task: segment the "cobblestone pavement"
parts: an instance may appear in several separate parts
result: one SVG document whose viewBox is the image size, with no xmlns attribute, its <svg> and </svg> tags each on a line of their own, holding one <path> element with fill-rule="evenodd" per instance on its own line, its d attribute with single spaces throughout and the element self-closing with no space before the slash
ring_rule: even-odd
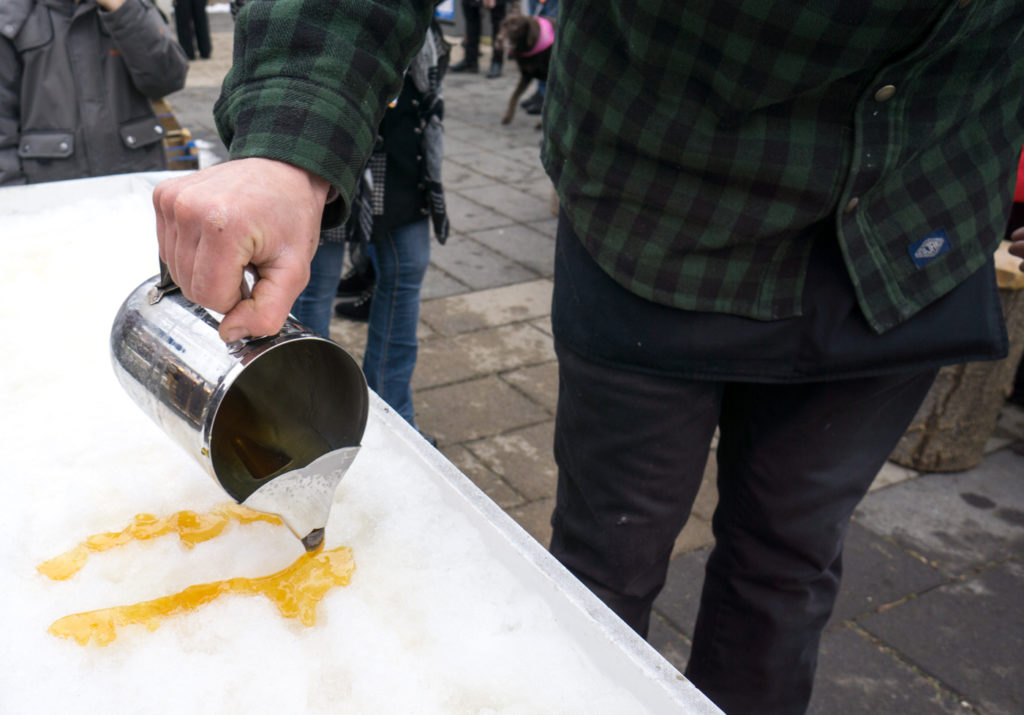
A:
<svg viewBox="0 0 1024 715">
<path fill-rule="evenodd" d="M 434 244 L 420 321 L 421 352 L 413 382 L 418 426 L 436 437 L 441 451 L 539 542 L 548 544 L 556 471 L 551 451 L 557 379 L 549 322 L 555 220 L 550 185 L 540 165 L 538 120 L 520 111 L 511 126 L 500 126 L 499 117 L 516 81 L 514 67 L 507 66 L 501 79 L 449 74 L 446 83 L 446 154 L 444 177 L 453 233 L 445 247 Z M 811 713 L 1024 713 L 1024 410 L 1007 406 L 981 466 L 956 474 L 923 474 L 888 463 L 854 517 L 846 549 L 843 591 L 824 637 Z M 685 665 L 705 558 L 713 542 L 709 522 L 716 502 L 713 455 L 691 519 L 677 542 L 666 588 L 657 603 L 650 641 L 680 670 Z M 222 156 L 210 112 L 230 60 L 231 25 L 229 16 L 214 14 L 214 58 L 193 63 L 186 89 L 169 97 L 183 123 L 208 145 L 207 162 Z M 365 324 L 334 320 L 331 335 L 359 357 L 365 341 Z"/>
</svg>

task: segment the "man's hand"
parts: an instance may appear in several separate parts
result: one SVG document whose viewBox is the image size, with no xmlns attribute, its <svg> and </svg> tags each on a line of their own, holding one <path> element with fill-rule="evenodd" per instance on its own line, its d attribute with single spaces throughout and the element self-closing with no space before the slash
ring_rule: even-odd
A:
<svg viewBox="0 0 1024 715">
<path fill-rule="evenodd" d="M 325 180 L 291 164 L 267 159 L 251 158 L 231 161 L 183 177 L 167 180 L 156 187 L 153 195 L 161 260 L 167 264 L 172 277 L 187 299 L 225 315 L 220 327 L 221 337 L 228 343 L 246 336 L 272 335 L 280 330 L 294 302 L 308 282 L 310 263 L 317 247 L 322 213 L 329 186 Z M 244 268 L 252 263 L 259 276 L 250 299 L 242 300 L 240 287 Z"/>
<path fill-rule="evenodd" d="M 98 5 L 105 10 L 109 12 L 115 11 L 121 7 L 126 0 L 96 0 Z"/>
<path fill-rule="evenodd" d="M 1019 227 L 1012 232 L 1010 237 L 1011 243 L 1009 250 L 1009 252 L 1013 255 L 1024 259 L 1024 227 Z M 1020 270 L 1024 273 L 1024 261 L 1020 265 Z"/>
</svg>

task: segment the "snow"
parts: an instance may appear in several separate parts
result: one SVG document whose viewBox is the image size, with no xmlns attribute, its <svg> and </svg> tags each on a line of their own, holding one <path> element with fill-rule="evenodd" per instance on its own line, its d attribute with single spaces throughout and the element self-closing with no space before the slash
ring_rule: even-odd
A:
<svg viewBox="0 0 1024 715">
<path fill-rule="evenodd" d="M 325 547 L 351 546 L 357 566 L 350 585 L 327 593 L 313 628 L 285 618 L 262 596 L 228 595 L 192 612 L 167 618 L 156 630 L 128 625 L 109 646 L 84 645 L 46 633 L 51 622 L 71 613 L 158 598 L 197 584 L 239 576 L 263 576 L 282 569 L 302 554 L 302 546 L 286 528 L 265 523 L 231 524 L 221 536 L 188 549 L 171 535 L 91 555 L 84 568 L 67 581 L 51 581 L 35 568 L 95 533 L 121 530 L 143 511 L 162 517 L 186 509 L 205 512 L 228 500 L 217 484 L 132 403 L 114 378 L 109 359 L 109 329 L 122 300 L 157 268 L 149 182 L 129 176 L 0 191 L 0 322 L 6 334 L 0 356 L 0 591 L 4 636 L 0 641 L 0 713 L 93 713 L 643 713 L 691 698 L 697 712 L 710 712 L 677 676 L 630 633 L 625 633 L 568 577 L 535 553 L 482 495 L 451 486 L 451 468 L 375 398 L 361 452 L 336 492 Z"/>
</svg>

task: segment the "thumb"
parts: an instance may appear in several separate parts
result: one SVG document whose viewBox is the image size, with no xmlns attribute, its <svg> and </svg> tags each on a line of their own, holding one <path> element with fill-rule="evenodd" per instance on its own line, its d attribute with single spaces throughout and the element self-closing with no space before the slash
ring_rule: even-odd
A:
<svg viewBox="0 0 1024 715">
<path fill-rule="evenodd" d="M 262 277 L 254 283 L 251 297 L 241 300 L 224 316 L 219 328 L 219 333 L 222 340 L 229 343 L 248 337 L 259 337 L 276 335 L 283 327 L 294 302 L 302 288 L 294 289 L 276 282 L 271 277 Z"/>
</svg>

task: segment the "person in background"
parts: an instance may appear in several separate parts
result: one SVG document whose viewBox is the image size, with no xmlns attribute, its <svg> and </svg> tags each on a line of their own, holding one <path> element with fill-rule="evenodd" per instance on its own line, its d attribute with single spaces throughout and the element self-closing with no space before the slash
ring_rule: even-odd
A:
<svg viewBox="0 0 1024 715">
<path fill-rule="evenodd" d="M 321 232 L 321 242 L 312 261 L 310 282 L 295 303 L 291 314 L 320 333 L 328 336 L 331 308 L 343 262 L 345 241 L 364 248 L 370 260 L 375 281 L 368 317 L 368 337 L 362 367 L 369 386 L 411 425 L 415 426 L 411 381 L 418 351 L 417 330 L 421 288 L 430 258 L 431 224 L 438 242 L 445 243 L 449 230 L 440 176 L 443 153 L 443 114 L 442 81 L 448 63 L 449 47 L 435 20 L 423 46 L 407 70 L 399 96 L 384 114 L 371 158 L 354 201 L 350 219 L 342 231 L 333 228 Z M 339 315 L 347 318 L 350 305 L 341 301 Z"/>
<path fill-rule="evenodd" d="M 479 69 L 480 41 L 482 29 L 482 8 L 488 9 L 490 15 L 492 47 L 491 65 L 486 77 L 492 79 L 500 77 L 503 69 L 503 53 L 497 49 L 496 39 L 500 25 L 506 14 L 506 0 L 461 0 L 466 34 L 463 42 L 464 58 L 459 62 L 451 66 L 451 71 L 461 73 L 477 73 Z"/>
<path fill-rule="evenodd" d="M 0 185 L 34 183 L 140 171 L 164 170 L 167 166 L 162 127 L 149 102 L 183 88 L 189 62 L 158 11 L 149 0 L 4 0 L 0 5 Z"/>
<path fill-rule="evenodd" d="M 544 107 L 543 162 L 557 189 L 562 210 L 556 236 L 552 324 L 560 371 L 555 440 L 558 484 L 550 551 L 641 636 L 648 631 L 652 603 L 664 584 L 672 549 L 699 490 L 713 435 L 719 429 L 715 544 L 707 563 L 686 676 L 728 714 L 802 714 L 809 704 L 821 635 L 837 596 L 849 518 L 921 404 L 940 365 L 1006 356 L 1008 343 L 991 258 L 1007 227 L 1016 159 L 1001 148 L 1024 144 L 1023 4 L 1017 0 L 975 2 L 806 0 L 778 9 L 759 0 L 693 2 L 577 0 L 562 4 Z M 159 185 L 154 194 L 161 255 L 187 298 L 223 313 L 222 339 L 271 333 L 279 327 L 306 281 L 320 220 L 337 221 L 348 210 L 381 113 L 401 85 L 401 72 L 418 48 L 434 4 L 364 0 L 332 15 L 333 0 L 305 0 L 301 5 L 255 0 L 252 34 L 242 38 L 216 114 L 233 160 Z M 251 298 L 242 300 L 238 283 L 249 262 L 260 272 Z M 330 47 L 301 42 L 311 22 Z M 1024 255 L 1024 235 L 1014 233 L 1012 253 Z M 359 73 L 343 72 L 354 57 L 365 65 Z"/>
<path fill-rule="evenodd" d="M 196 59 L 196 48 L 201 59 L 207 59 L 211 57 L 212 48 L 207 9 L 207 0 L 175 0 L 174 5 L 175 24 L 179 42 L 190 60 Z"/>
</svg>

